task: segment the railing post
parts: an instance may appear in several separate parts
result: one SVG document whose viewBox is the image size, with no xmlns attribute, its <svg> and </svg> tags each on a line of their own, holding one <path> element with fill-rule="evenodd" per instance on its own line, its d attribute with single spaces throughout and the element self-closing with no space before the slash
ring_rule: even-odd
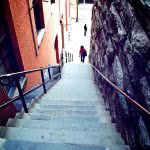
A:
<svg viewBox="0 0 150 150">
<path fill-rule="evenodd" d="M 59 64 L 59 68 L 60 78 L 61 80 L 61 66 Z"/>
<path fill-rule="evenodd" d="M 50 67 L 49 69 L 48 67 L 48 71 L 49 79 L 51 79 Z"/>
<path fill-rule="evenodd" d="M 43 86 L 44 93 L 48 92 L 46 90 L 46 89 L 44 77 L 44 72 L 43 74 L 42 66 L 40 71 L 41 73 L 41 75 Z"/>
<path fill-rule="evenodd" d="M 69 53 L 69 62 L 71 62 L 71 53 Z"/>
<path fill-rule="evenodd" d="M 64 63 L 64 53 L 63 55 L 64 51 L 62 49 L 61 58 L 61 64 L 63 67 Z"/>
<path fill-rule="evenodd" d="M 23 93 L 22 92 L 21 86 L 19 81 L 19 77 L 17 76 L 15 76 L 15 79 L 16 85 L 18 89 L 19 95 L 22 102 L 22 103 L 25 113 L 28 113 L 27 105 L 26 105 Z"/>
<path fill-rule="evenodd" d="M 70 62 L 69 51 L 68 53 L 68 62 Z"/>
<path fill-rule="evenodd" d="M 70 62 L 69 51 L 68 53 L 68 62 Z"/>
<path fill-rule="evenodd" d="M 72 62 L 73 60 L 73 53 L 72 55 Z"/>
<path fill-rule="evenodd" d="M 66 60 L 66 64 L 67 62 L 67 52 L 65 52 Z"/>
</svg>

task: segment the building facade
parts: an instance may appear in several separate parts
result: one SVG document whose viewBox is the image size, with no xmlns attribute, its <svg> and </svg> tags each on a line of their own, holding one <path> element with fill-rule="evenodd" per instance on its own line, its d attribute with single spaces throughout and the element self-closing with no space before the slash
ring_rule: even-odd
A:
<svg viewBox="0 0 150 150">
<path fill-rule="evenodd" d="M 59 64 L 59 56 L 61 52 L 62 46 L 63 48 L 62 40 L 64 40 L 62 34 L 63 33 L 60 20 L 63 19 L 63 24 L 68 24 L 69 17 L 69 13 L 70 1 L 68 0 L 49 0 L 45 1 L 39 0 L 17 0 L 13 1 L 3 0 L 0 3 L 0 52 L 1 57 L 0 58 L 0 74 L 4 74 L 14 72 L 33 69 L 46 66 L 50 64 Z M 30 89 L 33 86 L 37 84 L 40 80 L 40 74 L 34 74 L 27 76 L 26 90 Z M 63 29 L 68 28 L 63 26 Z"/>
<path fill-rule="evenodd" d="M 22 71 L 26 70 L 30 70 L 51 65 L 59 64 L 61 51 L 64 47 L 64 30 L 68 31 L 68 26 L 70 18 L 70 0 L 15 0 L 11 1 L 7 0 L 1 0 L 0 3 L 0 75 Z M 9 100 L 9 97 L 12 97 L 15 90 L 13 86 L 14 80 L 13 78 L 8 78 L 10 79 L 0 80 L 0 105 Z M 5 124 L 8 118 L 15 116 L 17 110 L 13 104 L 1 111 L 0 116 L 0 124 Z M 41 82 L 41 77 L 40 73 L 33 73 L 26 76 L 27 81 L 25 85 L 25 91 L 29 90 L 34 86 Z M 5 84 L 10 86 L 2 86 Z"/>
</svg>

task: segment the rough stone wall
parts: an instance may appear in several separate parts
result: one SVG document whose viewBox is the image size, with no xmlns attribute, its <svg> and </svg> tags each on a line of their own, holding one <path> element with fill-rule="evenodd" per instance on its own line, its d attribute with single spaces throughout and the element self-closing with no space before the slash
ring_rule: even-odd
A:
<svg viewBox="0 0 150 150">
<path fill-rule="evenodd" d="M 101 0 L 94 5 L 92 11 L 91 43 L 90 48 L 90 54 L 89 58 L 91 63 L 97 67 L 106 77 L 114 83 L 121 89 L 134 99 L 144 107 L 150 111 L 150 10 L 150 2 L 142 0 Z M 146 115 L 140 111 L 132 104 L 121 94 L 115 90 L 95 72 L 95 80 L 98 87 L 101 91 L 105 99 L 105 104 L 109 107 L 111 116 L 112 118 L 112 122 L 116 122 L 118 131 L 120 131 L 122 136 L 126 143 L 130 145 L 132 149 L 150 149 L 150 116 Z"/>
</svg>

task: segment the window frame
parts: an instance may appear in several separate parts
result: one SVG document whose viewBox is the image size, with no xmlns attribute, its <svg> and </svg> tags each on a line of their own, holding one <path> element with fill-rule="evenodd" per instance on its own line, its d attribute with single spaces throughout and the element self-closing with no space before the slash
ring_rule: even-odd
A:
<svg viewBox="0 0 150 150">
<path fill-rule="evenodd" d="M 35 25 L 37 36 L 38 49 L 39 47 L 40 49 L 40 46 L 42 42 L 43 36 L 44 38 L 45 29 L 44 14 L 42 0 L 33 0 L 32 3 L 33 7 L 34 19 Z M 38 12 L 38 14 L 35 13 Z"/>
</svg>

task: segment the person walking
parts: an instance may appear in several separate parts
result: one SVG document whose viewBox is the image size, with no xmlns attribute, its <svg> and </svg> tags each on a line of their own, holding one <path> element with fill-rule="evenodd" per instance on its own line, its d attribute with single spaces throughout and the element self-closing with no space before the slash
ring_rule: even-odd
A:
<svg viewBox="0 0 150 150">
<path fill-rule="evenodd" d="M 87 53 L 84 47 L 85 46 L 81 46 L 80 48 L 79 57 L 81 57 L 81 62 L 85 63 L 84 62 L 85 58 L 87 55 Z"/>
<path fill-rule="evenodd" d="M 86 36 L 87 30 L 87 25 L 85 23 L 84 28 L 84 36 Z"/>
</svg>

